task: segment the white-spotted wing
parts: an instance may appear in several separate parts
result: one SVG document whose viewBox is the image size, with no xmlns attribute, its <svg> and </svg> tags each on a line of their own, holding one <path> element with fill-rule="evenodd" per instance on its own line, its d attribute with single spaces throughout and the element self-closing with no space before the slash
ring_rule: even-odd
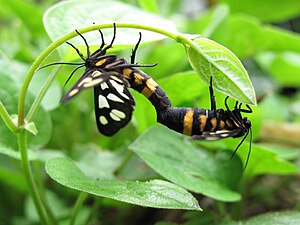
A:
<svg viewBox="0 0 300 225">
<path fill-rule="evenodd" d="M 131 119 L 134 108 L 135 103 L 133 98 L 130 92 L 127 87 L 128 87 L 127 81 L 123 79 L 116 75 L 111 75 L 108 80 L 94 86 L 94 92 L 95 112 L 97 125 L 99 132 L 107 136 L 111 136 L 118 132 L 122 127 L 126 126 Z"/>
<path fill-rule="evenodd" d="M 65 103 L 69 101 L 83 90 L 88 88 L 93 87 L 103 82 L 106 82 L 112 74 L 116 74 L 113 72 L 102 72 L 98 70 L 96 70 L 88 69 L 90 70 L 86 70 L 85 72 L 74 85 L 67 93 L 67 94 L 62 97 L 61 102 L 61 103 Z"/>
<path fill-rule="evenodd" d="M 242 128 L 238 128 L 231 130 L 220 130 L 212 132 L 209 131 L 205 132 L 204 132 L 200 135 L 193 135 L 192 138 L 194 140 L 216 140 L 229 137 L 240 137 L 241 135 L 246 133 L 244 128 L 240 127 Z"/>
</svg>

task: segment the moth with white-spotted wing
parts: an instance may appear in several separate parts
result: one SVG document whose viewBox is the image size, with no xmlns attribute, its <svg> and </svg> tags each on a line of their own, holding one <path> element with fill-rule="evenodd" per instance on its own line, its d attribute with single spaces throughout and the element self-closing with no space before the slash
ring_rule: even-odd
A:
<svg viewBox="0 0 300 225">
<path fill-rule="evenodd" d="M 83 38 L 87 51 L 87 58 L 73 45 L 67 42 L 78 54 L 84 62 L 80 63 L 59 62 L 46 65 L 40 68 L 58 64 L 78 65 L 71 74 L 66 83 L 79 68 L 85 67 L 85 72 L 61 100 L 62 104 L 71 100 L 83 90 L 94 86 L 94 101 L 96 121 L 99 132 L 107 136 L 111 136 L 118 132 L 121 128 L 127 125 L 131 119 L 135 104 L 134 100 L 128 88 L 131 88 L 144 95 L 152 104 L 156 111 L 158 122 L 177 132 L 187 135 L 192 136 L 194 140 L 215 140 L 230 137 L 236 138 L 243 137 L 233 153 L 235 153 L 250 133 L 250 146 L 247 161 L 247 163 L 250 155 L 252 131 L 251 130 L 251 122 L 246 118 L 242 117 L 241 112 L 250 113 L 252 112 L 251 108 L 246 104 L 247 109 L 241 109 L 242 104 L 237 102 L 233 110 L 229 109 L 227 102 L 228 96 L 225 100 L 226 109 L 216 109 L 216 104 L 213 92 L 212 81 L 211 76 L 209 91 L 210 91 L 211 109 L 192 108 L 180 107 L 172 107 L 171 102 L 166 94 L 158 84 L 149 76 L 136 67 L 150 67 L 157 64 L 141 65 L 135 64 L 135 57 L 137 49 L 141 40 L 141 33 L 138 41 L 132 52 L 131 58 L 131 62 L 127 63 L 125 59 L 116 57 L 118 55 L 106 54 L 107 50 L 112 47 L 116 33 L 116 27 L 114 23 L 114 32 L 112 40 L 109 45 L 105 45 L 102 32 L 99 30 L 102 41 L 100 48 L 91 54 L 86 39 L 76 30 L 77 34 Z"/>
<path fill-rule="evenodd" d="M 110 44 L 106 45 L 104 41 L 103 33 L 99 30 L 102 42 L 99 49 L 92 53 L 91 54 L 89 46 L 83 35 L 76 30 L 77 34 L 82 38 L 86 46 L 86 57 L 71 43 L 67 42 L 77 53 L 84 62 L 80 63 L 59 62 L 53 63 L 41 67 L 39 69 L 58 64 L 73 65 L 77 65 L 77 66 L 66 81 L 66 84 L 76 71 L 81 67 L 85 67 L 85 71 L 69 91 L 62 97 L 61 102 L 66 103 L 71 100 L 83 90 L 92 87 L 94 88 L 94 101 L 96 121 L 99 132 L 107 136 L 112 136 L 128 123 L 131 119 L 135 103 L 133 98 L 129 90 L 130 84 L 131 79 L 127 80 L 124 75 L 124 71 L 128 68 L 132 69 L 136 67 L 149 67 L 154 66 L 157 64 L 143 65 L 139 65 L 134 63 L 136 51 L 141 40 L 141 33 L 137 44 L 132 52 L 131 63 L 127 63 L 125 59 L 116 57 L 118 55 L 110 54 L 106 54 L 107 50 L 111 48 L 115 39 L 116 33 L 116 27 L 113 23 L 114 28 L 113 37 Z"/>
<path fill-rule="evenodd" d="M 95 114 L 97 119 L 96 121 L 99 132 L 107 136 L 111 136 L 118 132 L 122 127 L 126 126 L 131 119 L 134 108 L 135 103 L 133 97 L 128 89 L 128 85 L 126 80 L 122 79 L 116 75 L 110 74 L 109 79 L 94 87 L 94 96 Z"/>
</svg>

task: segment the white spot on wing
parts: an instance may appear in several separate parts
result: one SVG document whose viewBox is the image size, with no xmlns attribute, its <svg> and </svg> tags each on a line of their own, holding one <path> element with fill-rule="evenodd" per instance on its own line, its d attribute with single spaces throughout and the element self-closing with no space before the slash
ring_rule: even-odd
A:
<svg viewBox="0 0 300 225">
<path fill-rule="evenodd" d="M 68 97 L 72 97 L 73 96 L 79 92 L 79 89 L 76 88 L 76 89 L 71 90 L 68 95 Z"/>
<path fill-rule="evenodd" d="M 121 80 L 115 76 L 112 76 L 111 79 L 115 79 L 113 80 L 120 82 L 118 83 L 122 83 L 122 80 Z"/>
<path fill-rule="evenodd" d="M 118 93 L 122 94 L 124 89 L 123 85 L 120 84 L 113 80 L 110 80 L 110 82 L 115 89 L 116 89 Z"/>
<path fill-rule="evenodd" d="M 119 118 L 124 119 L 126 116 L 124 112 L 114 109 L 110 112 L 112 113 L 119 117 Z"/>
<path fill-rule="evenodd" d="M 92 81 L 92 78 L 91 77 L 87 77 L 83 79 L 78 85 L 78 87 L 80 87 L 86 83 L 88 83 Z"/>
<path fill-rule="evenodd" d="M 124 101 L 114 94 L 113 93 L 109 93 L 107 97 L 107 99 L 111 100 L 115 102 L 125 103 L 124 102 Z"/>
<path fill-rule="evenodd" d="M 102 125 L 107 125 L 108 123 L 107 119 L 103 116 L 101 116 L 100 115 L 99 120 Z"/>
<path fill-rule="evenodd" d="M 84 87 L 92 87 L 96 85 L 102 81 L 104 79 L 101 78 L 97 78 L 99 79 L 90 80 L 92 81 L 83 84 Z"/>
<path fill-rule="evenodd" d="M 92 77 L 96 77 L 101 75 L 102 73 L 99 71 L 97 70 L 92 73 Z"/>
<path fill-rule="evenodd" d="M 127 99 L 130 99 L 129 96 L 128 97 L 125 93 L 124 95 L 124 86 L 118 83 L 114 80 L 110 80 L 110 81 L 112 85 L 117 91 L 120 95 Z"/>
<path fill-rule="evenodd" d="M 109 116 L 110 115 L 112 119 L 116 121 L 120 121 L 120 120 L 125 118 L 126 116 L 126 114 L 121 111 L 114 109 L 110 112 Z"/>
<path fill-rule="evenodd" d="M 121 95 L 125 98 L 129 100 L 131 98 L 129 96 L 124 93 L 121 93 Z"/>
<path fill-rule="evenodd" d="M 230 136 L 230 134 L 228 130 L 219 130 L 221 131 L 216 131 L 216 135 L 217 133 L 220 137 L 225 138 Z"/>
<path fill-rule="evenodd" d="M 102 90 L 106 90 L 104 89 L 109 88 L 106 82 L 104 82 L 100 84 L 100 87 Z"/>
<path fill-rule="evenodd" d="M 100 95 L 99 94 L 98 100 L 99 108 L 109 108 L 109 104 L 107 100 L 104 96 Z"/>
<path fill-rule="evenodd" d="M 111 114 L 109 114 L 112 119 L 116 121 L 120 121 L 121 119 L 117 116 L 111 112 L 109 113 Z"/>
<path fill-rule="evenodd" d="M 205 136 L 205 140 L 211 141 L 221 139 L 219 137 L 215 136 Z"/>
</svg>

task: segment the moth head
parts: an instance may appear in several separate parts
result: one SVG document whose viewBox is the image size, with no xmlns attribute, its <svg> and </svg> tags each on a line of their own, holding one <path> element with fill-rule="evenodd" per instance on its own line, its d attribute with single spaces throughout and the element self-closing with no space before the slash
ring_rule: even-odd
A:
<svg viewBox="0 0 300 225">
<path fill-rule="evenodd" d="M 244 118 L 243 119 L 243 124 L 244 126 L 247 130 L 251 128 L 251 121 L 247 119 L 249 118 L 246 117 Z"/>
</svg>

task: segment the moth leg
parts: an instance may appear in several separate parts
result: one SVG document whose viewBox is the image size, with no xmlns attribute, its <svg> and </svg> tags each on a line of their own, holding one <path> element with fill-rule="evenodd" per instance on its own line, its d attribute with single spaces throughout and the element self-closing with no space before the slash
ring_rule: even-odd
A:
<svg viewBox="0 0 300 225">
<path fill-rule="evenodd" d="M 141 41 L 142 35 L 140 31 L 139 34 L 139 38 L 137 43 L 132 51 L 131 58 L 131 64 L 134 64 L 135 62 L 135 58 L 138 47 Z"/>
<path fill-rule="evenodd" d="M 212 77 L 210 77 L 210 84 L 209 89 L 210 95 L 211 109 L 212 111 L 216 111 L 216 103 L 214 94 L 212 84 Z"/>
</svg>

